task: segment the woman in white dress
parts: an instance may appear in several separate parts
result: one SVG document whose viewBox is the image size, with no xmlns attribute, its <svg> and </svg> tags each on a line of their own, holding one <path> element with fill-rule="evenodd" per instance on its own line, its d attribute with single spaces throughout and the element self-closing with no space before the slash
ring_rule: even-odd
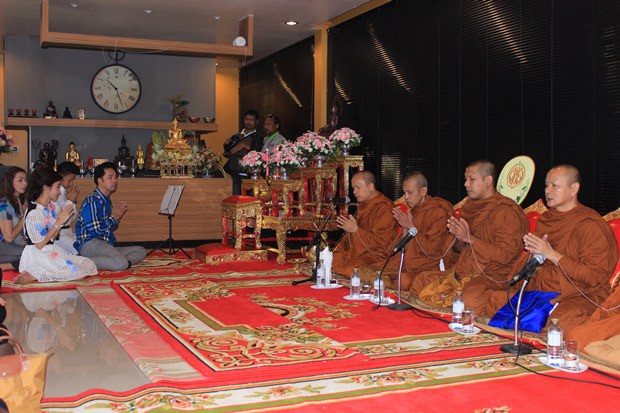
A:
<svg viewBox="0 0 620 413">
<path fill-rule="evenodd" d="M 20 262 L 20 274 L 14 281 L 23 283 L 40 281 L 38 282 L 69 281 L 96 274 L 97 270 L 94 262 L 88 258 L 71 254 L 58 245 L 54 245 L 54 241 L 58 236 L 62 227 L 69 221 L 74 212 L 73 208 L 67 207 L 57 211 L 52 201 L 56 201 L 60 193 L 61 176 L 50 168 L 40 167 L 30 174 L 27 193 L 28 207 L 26 214 L 24 226 L 24 234 L 27 244 L 22 254 Z"/>
</svg>

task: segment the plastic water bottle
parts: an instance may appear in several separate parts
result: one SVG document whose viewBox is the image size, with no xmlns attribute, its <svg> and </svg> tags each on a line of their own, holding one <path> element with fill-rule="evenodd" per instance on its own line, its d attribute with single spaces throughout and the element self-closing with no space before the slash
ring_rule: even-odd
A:
<svg viewBox="0 0 620 413">
<path fill-rule="evenodd" d="M 382 279 L 381 272 L 377 272 L 377 274 L 374 280 L 374 295 L 373 300 L 376 304 L 380 304 L 385 296 L 386 292 L 385 289 L 385 284 Z"/>
<path fill-rule="evenodd" d="M 457 289 L 456 295 L 453 301 L 452 310 L 452 322 L 451 327 L 456 330 L 462 329 L 463 325 L 463 321 L 464 301 L 462 295 L 462 291 Z"/>
<path fill-rule="evenodd" d="M 350 283 L 350 297 L 353 298 L 359 298 L 361 289 L 361 280 L 359 274 L 358 268 L 354 268 Z"/>
<path fill-rule="evenodd" d="M 561 367 L 563 364 L 562 346 L 563 340 L 563 333 L 561 328 L 559 324 L 559 318 L 552 318 L 551 323 L 548 329 L 547 342 L 547 364 Z"/>
</svg>

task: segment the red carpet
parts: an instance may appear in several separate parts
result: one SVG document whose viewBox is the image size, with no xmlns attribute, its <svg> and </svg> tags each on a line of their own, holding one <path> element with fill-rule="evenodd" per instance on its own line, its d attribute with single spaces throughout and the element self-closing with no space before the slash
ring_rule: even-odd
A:
<svg viewBox="0 0 620 413">
<path fill-rule="evenodd" d="M 190 382 L 172 381 L 149 385 L 120 395 L 98 390 L 64 400 L 44 400 L 45 412 L 129 411 L 134 412 L 184 411 L 198 412 L 275 411 L 314 412 L 318 411 L 357 412 L 374 410 L 396 412 L 478 412 L 607 411 L 618 389 L 536 375 L 515 364 L 514 357 L 499 352 L 499 344 L 508 341 L 488 332 L 466 337 L 450 332 L 445 322 L 408 311 L 400 312 L 382 308 L 373 312 L 371 303 L 344 301 L 347 289 L 315 290 L 306 285 L 291 287 L 290 282 L 296 276 L 271 265 L 275 272 L 258 271 L 199 274 L 193 273 L 188 277 L 178 274 L 167 279 L 117 284 L 113 286 L 129 306 L 161 337 L 188 362 L 203 374 L 203 378 Z M 618 386 L 618 382 L 589 371 L 578 376 L 551 370 L 538 362 L 536 354 L 518 359 L 521 365 L 554 377 L 602 382 Z"/>
</svg>

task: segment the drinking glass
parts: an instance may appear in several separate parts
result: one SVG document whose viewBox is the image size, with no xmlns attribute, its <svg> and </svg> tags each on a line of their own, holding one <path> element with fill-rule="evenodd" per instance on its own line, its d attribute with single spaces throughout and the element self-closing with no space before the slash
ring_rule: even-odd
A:
<svg viewBox="0 0 620 413">
<path fill-rule="evenodd" d="M 579 365 L 578 344 L 577 340 L 565 340 L 562 354 L 564 362 L 564 368 L 568 370 L 578 371 Z"/>
<path fill-rule="evenodd" d="M 361 289 L 360 291 L 361 295 L 365 297 L 369 297 L 371 293 L 371 289 L 370 284 L 368 280 L 364 281 L 362 281 L 361 285 Z"/>
<path fill-rule="evenodd" d="M 474 329 L 474 319 L 475 317 L 473 308 L 465 308 L 463 312 L 463 326 L 461 331 L 466 334 L 473 334 L 475 330 Z"/>
</svg>

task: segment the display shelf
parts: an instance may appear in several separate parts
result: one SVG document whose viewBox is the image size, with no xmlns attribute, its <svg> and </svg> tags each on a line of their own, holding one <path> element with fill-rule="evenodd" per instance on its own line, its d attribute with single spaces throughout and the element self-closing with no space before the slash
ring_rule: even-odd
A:
<svg viewBox="0 0 620 413">
<path fill-rule="evenodd" d="M 100 128 L 123 129 L 121 128 L 134 129 L 158 129 L 165 130 L 170 129 L 172 122 L 152 121 L 126 120 L 76 119 L 52 119 L 25 117 L 7 117 L 6 126 L 37 127 L 73 127 Z M 189 130 L 205 132 L 217 132 L 217 123 L 206 123 L 200 122 L 194 123 L 184 122 L 179 124 L 179 128 L 183 130 Z"/>
</svg>

